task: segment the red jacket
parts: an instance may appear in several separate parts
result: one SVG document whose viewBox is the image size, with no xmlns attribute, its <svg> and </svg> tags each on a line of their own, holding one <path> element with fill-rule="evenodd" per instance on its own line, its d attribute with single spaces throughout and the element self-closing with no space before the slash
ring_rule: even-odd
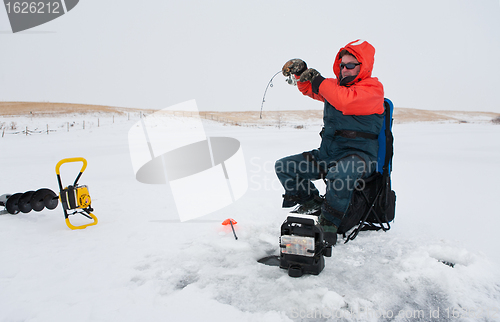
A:
<svg viewBox="0 0 500 322">
<path fill-rule="evenodd" d="M 337 78 L 328 78 L 324 79 L 320 76 L 323 81 L 320 84 L 317 93 L 313 92 L 311 82 L 298 82 L 298 88 L 303 94 L 320 101 L 327 101 L 344 115 L 359 115 L 384 114 L 384 91 L 383 86 L 376 77 L 371 77 L 374 61 L 375 48 L 367 42 L 362 40 L 355 40 L 339 50 L 334 61 L 333 70 Z M 355 80 L 344 86 L 340 86 L 340 65 L 341 59 L 339 56 L 340 52 L 345 49 L 348 50 L 361 63 L 360 68 L 360 72 Z"/>
</svg>

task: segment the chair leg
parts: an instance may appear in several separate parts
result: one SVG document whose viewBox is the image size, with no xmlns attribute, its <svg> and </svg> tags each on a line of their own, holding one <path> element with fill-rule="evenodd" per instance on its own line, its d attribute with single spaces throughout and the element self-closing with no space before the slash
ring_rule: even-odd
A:
<svg viewBox="0 0 500 322">
<path fill-rule="evenodd" d="M 353 230 L 346 238 L 345 243 L 356 238 L 360 231 L 365 230 L 381 230 L 386 231 L 390 229 L 390 224 L 386 221 L 387 226 L 385 226 L 383 221 L 380 219 L 375 210 L 376 203 L 384 188 L 387 188 L 386 185 L 382 185 L 377 192 L 374 198 L 370 202 L 369 198 L 364 191 L 361 191 L 363 197 L 365 202 L 370 206 L 368 210 L 364 216 L 360 220 L 358 227 Z M 377 221 L 380 226 L 376 226 L 372 223 L 368 223 L 366 220 L 372 212 Z M 365 228 L 366 226 L 370 226 L 369 228 Z"/>
</svg>

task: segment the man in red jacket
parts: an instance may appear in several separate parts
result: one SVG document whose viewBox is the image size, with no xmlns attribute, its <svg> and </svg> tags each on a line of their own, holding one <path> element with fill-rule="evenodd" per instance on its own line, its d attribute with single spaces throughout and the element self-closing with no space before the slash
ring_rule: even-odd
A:
<svg viewBox="0 0 500 322">
<path fill-rule="evenodd" d="M 373 67 L 375 50 L 367 41 L 356 40 L 341 48 L 336 56 L 333 67 L 336 78 L 325 78 L 315 69 L 307 68 L 307 64 L 301 59 L 290 59 L 282 68 L 284 76 L 294 76 L 298 81 L 297 85 L 301 93 L 324 103 L 322 141 L 318 149 L 279 159 L 275 165 L 276 173 L 285 190 L 283 207 L 290 207 L 300 204 L 294 212 L 304 214 L 318 213 L 321 208 L 321 213 L 319 219 L 325 233 L 325 240 L 333 245 L 337 238 L 337 229 L 344 219 L 354 190 L 362 179 L 371 175 L 376 168 L 378 145 L 378 135 L 382 127 L 384 110 L 384 94 L 383 85 L 371 75 Z M 312 180 L 324 179 L 328 187 L 323 201 Z"/>
</svg>

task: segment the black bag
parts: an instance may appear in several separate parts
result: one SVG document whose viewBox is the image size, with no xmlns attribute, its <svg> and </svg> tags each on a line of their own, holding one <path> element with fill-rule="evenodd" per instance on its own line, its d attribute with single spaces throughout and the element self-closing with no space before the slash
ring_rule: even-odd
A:
<svg viewBox="0 0 500 322">
<path fill-rule="evenodd" d="M 395 217 L 395 210 L 396 194 L 391 188 L 390 181 L 390 177 L 384 178 L 384 176 L 376 171 L 372 176 L 360 182 L 358 189 L 354 190 L 350 205 L 338 229 L 338 234 L 344 234 L 357 225 L 360 230 L 377 230 L 382 229 L 386 230 L 390 229 L 389 222 L 393 221 Z"/>
</svg>

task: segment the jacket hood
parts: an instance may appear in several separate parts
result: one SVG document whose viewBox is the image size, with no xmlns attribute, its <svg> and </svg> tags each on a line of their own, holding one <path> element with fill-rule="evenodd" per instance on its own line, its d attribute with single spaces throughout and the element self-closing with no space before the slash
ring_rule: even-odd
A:
<svg viewBox="0 0 500 322">
<path fill-rule="evenodd" d="M 356 78 L 349 82 L 349 86 L 364 79 L 371 77 L 374 62 L 375 48 L 371 44 L 366 41 L 358 39 L 349 43 L 344 47 L 340 49 L 336 56 L 333 67 L 333 70 L 339 82 L 341 81 L 340 74 L 340 65 L 341 61 L 340 54 L 343 50 L 347 50 L 361 63 L 360 67 L 360 71 Z"/>
</svg>

